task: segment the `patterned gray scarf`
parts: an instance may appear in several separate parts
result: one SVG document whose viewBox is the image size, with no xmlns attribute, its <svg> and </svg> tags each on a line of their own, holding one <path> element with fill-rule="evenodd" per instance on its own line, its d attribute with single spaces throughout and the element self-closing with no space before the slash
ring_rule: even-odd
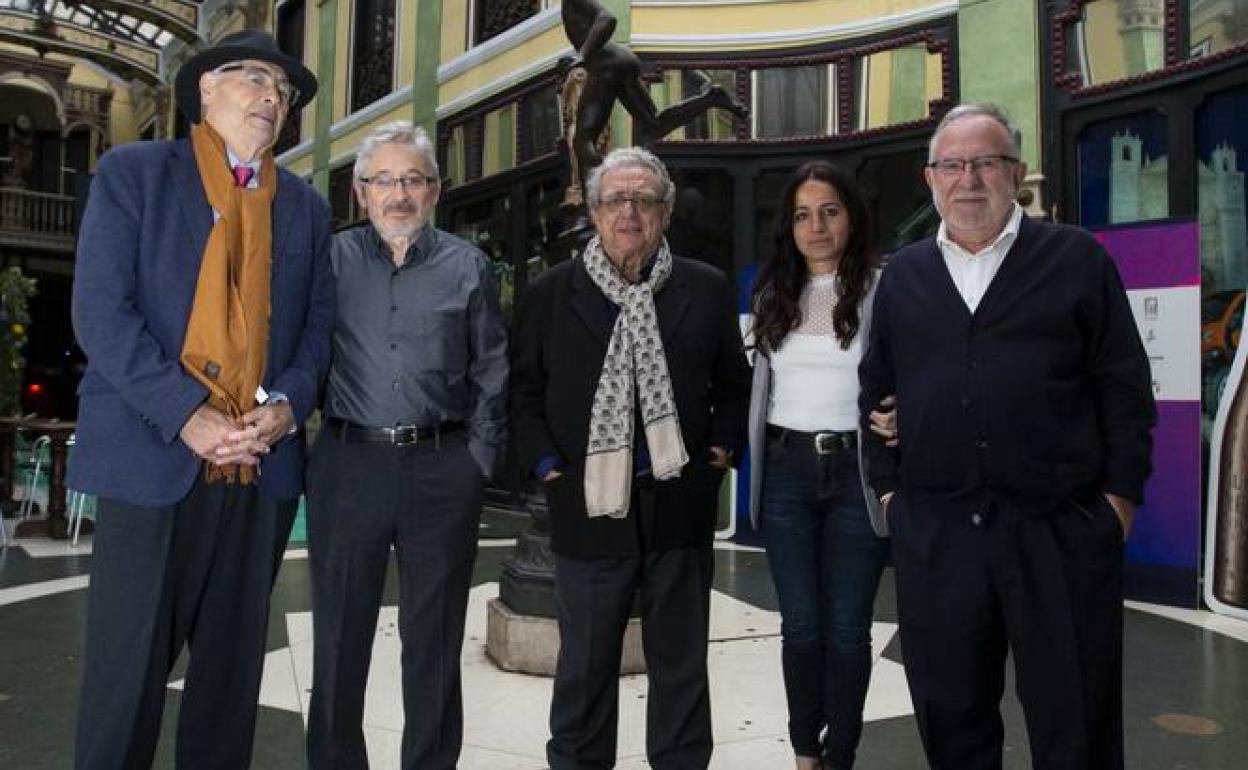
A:
<svg viewBox="0 0 1248 770">
<path fill-rule="evenodd" d="M 633 468 L 634 403 L 640 402 L 652 473 L 657 480 L 677 477 L 688 459 L 676 410 L 668 368 L 658 325 L 654 297 L 671 275 L 673 260 L 666 241 L 662 242 L 648 280 L 635 284 L 627 282 L 609 261 L 597 236 L 588 243 L 583 259 L 590 278 L 609 300 L 620 306 L 594 397 L 591 415 L 584 488 L 588 517 L 624 518 L 629 510 Z"/>
</svg>

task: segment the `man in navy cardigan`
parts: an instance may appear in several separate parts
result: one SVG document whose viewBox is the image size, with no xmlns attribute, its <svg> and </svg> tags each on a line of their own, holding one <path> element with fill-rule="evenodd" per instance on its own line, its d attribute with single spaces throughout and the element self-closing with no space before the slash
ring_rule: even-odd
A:
<svg viewBox="0 0 1248 770">
<path fill-rule="evenodd" d="M 999 713 L 1007 650 L 1012 650 L 1035 768 L 1106 770 L 1123 767 L 1121 684 L 1123 542 L 1151 468 L 1151 430 L 1156 420 L 1149 366 L 1116 268 L 1094 239 L 1079 229 L 1030 221 L 1013 199 L 1025 173 L 1012 127 L 998 109 L 965 104 L 947 114 L 932 137 L 926 178 L 942 221 L 938 235 L 900 250 L 883 273 L 877 293 L 868 351 L 861 365 L 861 411 L 866 416 L 884 395 L 897 393 L 900 447 L 890 449 L 878 434 L 867 439 L 868 477 L 887 510 L 893 541 L 903 656 L 925 752 L 936 770 L 1000 769 L 1004 728 Z"/>
<path fill-rule="evenodd" d="M 314 408 L 328 363 L 334 310 L 328 206 L 306 183 L 271 163 L 271 150 L 287 112 L 307 102 L 316 90 L 315 77 L 262 32 L 246 31 L 229 36 L 184 64 L 175 87 L 179 105 L 192 122 L 210 125 L 225 145 L 215 175 L 260 194 L 264 173 L 274 173 L 269 254 L 247 251 L 270 265 L 269 292 L 258 292 L 269 326 L 260 386 L 235 420 L 209 401 L 209 389 L 184 366 L 182 353 L 210 234 L 227 220 L 212 205 L 190 140 L 121 145 L 100 159 L 79 237 L 72 306 L 74 329 L 89 362 L 79 389 L 80 409 L 69 486 L 100 497 L 88 605 L 85 669 L 77 737 L 77 769 L 150 767 L 158 737 L 168 674 L 185 643 L 191 650 L 177 733 L 177 764 L 180 768 L 249 766 L 271 588 L 302 488 L 304 438 L 297 428 Z M 212 481 L 208 466 L 258 469 L 258 483 Z M 219 372 L 237 362 L 223 359 Z"/>
</svg>

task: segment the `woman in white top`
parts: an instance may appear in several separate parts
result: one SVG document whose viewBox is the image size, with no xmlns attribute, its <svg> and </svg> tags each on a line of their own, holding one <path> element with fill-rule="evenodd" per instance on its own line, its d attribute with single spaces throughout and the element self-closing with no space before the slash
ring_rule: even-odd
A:
<svg viewBox="0 0 1248 770">
<path fill-rule="evenodd" d="M 870 634 L 874 598 L 889 549 L 882 518 L 863 487 L 858 450 L 858 363 L 862 356 L 877 270 L 866 206 L 853 179 L 832 164 L 811 161 L 798 169 L 786 184 L 775 232 L 775 255 L 760 271 L 752 296 L 755 371 L 751 407 L 752 518 L 764 537 L 782 616 L 782 662 L 789 712 L 790 737 L 799 770 L 852 767 L 863 724 L 862 713 L 872 665 Z"/>
</svg>

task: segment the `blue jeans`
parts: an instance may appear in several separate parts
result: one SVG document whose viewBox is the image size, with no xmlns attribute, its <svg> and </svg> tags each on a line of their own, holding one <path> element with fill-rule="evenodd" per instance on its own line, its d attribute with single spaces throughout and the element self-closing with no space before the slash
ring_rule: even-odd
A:
<svg viewBox="0 0 1248 770">
<path fill-rule="evenodd" d="M 872 529 L 860 480 L 856 450 L 848 447 L 825 455 L 816 455 L 809 446 L 772 436 L 767 439 L 761 499 L 762 531 L 782 616 L 782 661 L 790 718 L 790 739 L 798 756 L 823 757 L 827 767 L 851 768 L 862 729 L 862 712 L 871 670 L 870 628 L 876 591 L 888 554 L 889 540 L 877 537 Z M 827 728 L 821 745 L 820 733 Z"/>
</svg>

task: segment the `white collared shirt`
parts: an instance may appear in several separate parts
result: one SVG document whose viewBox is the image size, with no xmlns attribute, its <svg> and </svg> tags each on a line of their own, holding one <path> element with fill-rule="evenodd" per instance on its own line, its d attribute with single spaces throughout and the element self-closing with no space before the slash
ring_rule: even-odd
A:
<svg viewBox="0 0 1248 770">
<path fill-rule="evenodd" d="M 955 286 L 969 308 L 970 312 L 974 313 L 1018 234 L 1023 214 L 1022 208 L 1015 202 L 1012 213 L 1001 233 L 990 245 L 975 253 L 970 252 L 948 238 L 945 223 L 940 224 L 936 238 L 943 259 Z"/>
</svg>

